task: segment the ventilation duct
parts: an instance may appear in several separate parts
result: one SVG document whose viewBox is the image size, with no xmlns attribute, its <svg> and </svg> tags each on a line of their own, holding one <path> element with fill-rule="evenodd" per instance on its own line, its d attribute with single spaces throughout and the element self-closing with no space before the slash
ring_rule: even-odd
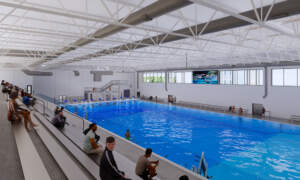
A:
<svg viewBox="0 0 300 180">
<path fill-rule="evenodd" d="M 48 72 L 38 71 L 32 71 L 25 69 L 21 70 L 27 75 L 32 76 L 51 76 L 54 74 L 52 72 Z"/>
<path fill-rule="evenodd" d="M 102 80 L 102 76 L 105 75 L 113 75 L 113 71 L 90 71 L 91 74 L 93 74 L 93 80 L 96 81 L 101 81 Z"/>
<path fill-rule="evenodd" d="M 17 63 L 0 63 L 4 65 L 1 66 L 4 68 L 22 68 L 22 65 Z"/>
</svg>

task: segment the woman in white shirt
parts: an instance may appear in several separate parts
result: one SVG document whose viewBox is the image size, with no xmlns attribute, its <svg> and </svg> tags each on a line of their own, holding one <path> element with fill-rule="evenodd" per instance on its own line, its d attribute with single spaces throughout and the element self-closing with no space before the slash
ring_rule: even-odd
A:
<svg viewBox="0 0 300 180">
<path fill-rule="evenodd" d="M 88 154 L 98 154 L 100 157 L 103 151 L 104 151 L 102 146 L 98 144 L 97 143 L 95 139 L 96 134 L 95 133 L 97 129 L 97 125 L 94 123 L 89 125 L 89 128 L 84 131 L 85 136 L 84 143 L 84 148 L 83 146 L 84 151 Z"/>
</svg>

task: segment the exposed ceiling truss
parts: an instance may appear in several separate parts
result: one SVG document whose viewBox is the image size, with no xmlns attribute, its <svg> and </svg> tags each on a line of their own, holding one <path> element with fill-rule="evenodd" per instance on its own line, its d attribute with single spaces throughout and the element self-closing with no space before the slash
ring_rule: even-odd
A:
<svg viewBox="0 0 300 180">
<path fill-rule="evenodd" d="M 28 58 L 31 59 L 31 67 L 40 68 L 56 68 L 64 66 L 86 66 L 131 68 L 136 70 L 169 68 L 194 67 L 201 65 L 207 66 L 225 64 L 252 63 L 282 61 L 298 61 L 300 57 L 299 51 L 300 47 L 300 4 L 298 0 L 240 0 L 238 4 L 233 0 L 222 1 L 218 0 L 136 0 L 132 1 L 118 0 L 79 0 L 70 5 L 70 1 L 58 0 L 46 0 L 42 2 L 34 0 L 1 0 L 0 5 L 0 63 L 2 57 L 20 57 L 24 57 L 28 64 Z"/>
</svg>

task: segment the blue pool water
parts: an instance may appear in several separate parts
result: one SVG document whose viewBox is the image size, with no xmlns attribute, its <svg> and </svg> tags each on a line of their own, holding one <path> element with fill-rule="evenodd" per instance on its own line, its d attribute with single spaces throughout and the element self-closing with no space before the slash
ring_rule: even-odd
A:
<svg viewBox="0 0 300 180">
<path fill-rule="evenodd" d="M 73 105 L 67 105 L 66 109 L 83 117 L 86 110 L 88 120 L 97 124 L 121 136 L 124 136 L 126 129 L 130 129 L 133 142 L 143 147 L 151 147 L 154 152 L 189 169 L 194 165 L 198 165 L 198 157 L 203 151 L 209 166 L 208 173 L 215 179 L 235 179 L 239 180 L 244 179 L 263 179 L 267 180 L 272 179 L 300 179 L 300 127 L 291 125 L 254 119 L 228 115 L 174 106 L 140 101 L 125 101 L 127 102 L 107 103 L 100 103 Z"/>
</svg>

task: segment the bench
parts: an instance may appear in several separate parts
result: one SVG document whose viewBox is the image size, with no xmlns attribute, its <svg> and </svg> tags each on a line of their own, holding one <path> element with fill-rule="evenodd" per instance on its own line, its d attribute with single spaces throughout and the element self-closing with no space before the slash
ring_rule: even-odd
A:
<svg viewBox="0 0 300 180">
<path fill-rule="evenodd" d="M 81 174 L 82 178 L 78 178 L 81 176 L 76 173 L 73 172 L 82 172 L 82 170 L 77 167 L 77 169 L 71 162 L 69 158 L 66 158 L 62 155 L 64 154 L 63 152 L 57 153 L 57 149 L 62 149 L 63 145 L 81 164 L 93 177 L 94 178 L 100 180 L 99 173 L 99 167 L 94 161 L 90 159 L 90 157 L 82 151 L 72 142 L 65 136 L 46 119 L 39 113 L 34 113 L 34 115 L 45 128 L 60 142 L 60 145 L 59 145 L 55 147 L 52 146 L 53 142 L 51 142 L 48 137 L 43 137 L 46 135 L 42 135 L 41 138 L 47 143 L 45 143 L 49 150 L 53 155 L 55 159 L 57 159 L 58 163 L 64 172 L 65 172 L 68 179 L 89 179 Z M 70 168 L 71 163 L 74 167 Z"/>
<path fill-rule="evenodd" d="M 134 180 L 140 180 L 135 174 L 135 168 L 136 162 L 139 156 L 144 154 L 145 149 L 105 129 L 98 127 L 97 133 L 102 137 L 100 141 L 103 146 L 106 136 L 113 136 L 116 138 L 117 144 L 116 148 L 114 152 L 115 159 L 117 163 L 119 168 L 126 173 L 126 176 Z M 160 164 L 157 171 L 160 179 L 168 180 L 172 180 L 177 179 L 183 174 L 187 174 L 191 180 L 207 180 L 207 179 L 184 168 L 154 153 L 153 154 L 153 159 L 160 159 Z M 77 148 L 80 148 L 82 145 L 82 126 L 84 121 L 85 127 L 86 129 L 88 126 L 89 122 L 83 119 L 75 114 L 65 111 L 64 115 L 67 117 L 67 120 L 70 124 L 70 126 L 66 126 L 63 132 L 65 135 L 72 139 L 73 143 L 75 143 Z M 54 111 L 55 105 L 51 105 L 51 110 L 46 111 L 53 113 Z M 80 161 L 82 163 L 86 163 L 81 161 Z"/>
<path fill-rule="evenodd" d="M 24 127 L 23 121 L 20 121 L 22 122 L 13 125 L 13 131 L 21 163 L 23 172 L 25 179 L 26 180 L 51 180 L 51 179 L 39 155 L 28 133 Z"/>
</svg>

